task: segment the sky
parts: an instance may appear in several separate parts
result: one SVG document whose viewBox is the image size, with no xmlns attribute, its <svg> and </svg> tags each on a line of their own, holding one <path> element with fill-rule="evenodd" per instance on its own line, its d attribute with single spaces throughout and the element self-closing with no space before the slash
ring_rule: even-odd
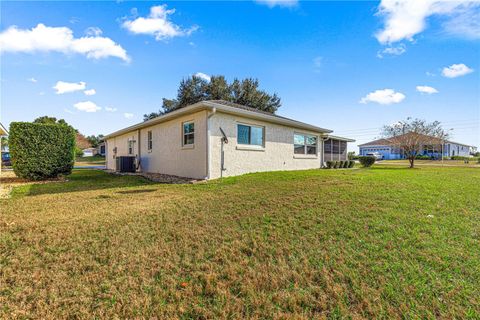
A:
<svg viewBox="0 0 480 320">
<path fill-rule="evenodd" d="M 283 102 L 277 114 L 334 130 L 334 134 L 357 139 L 348 149 L 356 152 L 358 145 L 379 137 L 381 127 L 409 117 L 441 122 L 454 141 L 480 147 L 480 2 L 426 0 L 422 1 L 323 1 L 267 0 L 263 1 L 163 2 L 100 1 L 96 2 L 1 2 L 0 45 L 0 104 L 0 120 L 7 128 L 12 121 L 29 121 L 44 115 L 62 118 L 86 135 L 107 134 L 143 120 L 143 114 L 159 110 L 164 98 L 175 98 L 180 79 L 196 74 L 207 78 L 212 75 L 225 75 L 228 79 L 253 77 L 259 79 L 261 89 L 278 94 Z"/>
</svg>

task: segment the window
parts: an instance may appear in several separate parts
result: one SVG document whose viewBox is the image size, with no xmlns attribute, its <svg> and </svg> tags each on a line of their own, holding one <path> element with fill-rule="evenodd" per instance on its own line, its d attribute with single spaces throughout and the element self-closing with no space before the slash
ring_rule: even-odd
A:
<svg viewBox="0 0 480 320">
<path fill-rule="evenodd" d="M 189 145 L 193 145 L 194 143 L 194 122 L 187 122 L 183 123 L 183 144 L 184 146 Z"/>
<path fill-rule="evenodd" d="M 264 144 L 264 128 L 262 127 L 239 124 L 237 126 L 237 143 L 240 144 L 263 146 Z"/>
<path fill-rule="evenodd" d="M 134 142 L 133 140 L 129 140 L 128 143 L 128 154 L 131 155 L 133 154 Z"/>
<path fill-rule="evenodd" d="M 152 135 L 152 131 L 148 131 L 147 134 L 147 148 L 150 152 L 151 151 L 153 146 Z"/>
<path fill-rule="evenodd" d="M 317 137 L 308 135 L 294 134 L 294 154 L 301 154 L 316 155 L 317 153 Z"/>
</svg>

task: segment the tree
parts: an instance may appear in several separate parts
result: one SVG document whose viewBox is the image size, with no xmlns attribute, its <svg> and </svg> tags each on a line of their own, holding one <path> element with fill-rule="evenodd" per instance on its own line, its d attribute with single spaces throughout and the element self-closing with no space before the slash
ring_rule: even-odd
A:
<svg viewBox="0 0 480 320">
<path fill-rule="evenodd" d="M 400 121 L 392 125 L 387 125 L 383 127 L 383 136 L 391 142 L 392 146 L 399 149 L 405 156 L 409 160 L 410 168 L 414 168 L 414 163 L 416 156 L 420 154 L 425 145 L 436 145 L 443 149 L 444 140 L 448 138 L 448 133 L 442 129 L 441 122 L 435 121 L 429 124 L 424 120 L 407 118 L 407 121 Z"/>
<path fill-rule="evenodd" d="M 79 149 L 80 150 L 91 147 L 92 143 L 83 135 L 76 129 L 75 129 L 70 125 L 63 119 L 58 119 L 54 117 L 46 116 L 36 118 L 33 122 L 33 123 L 44 124 L 55 124 L 68 126 L 74 129 L 76 133 L 75 142 L 76 140 L 76 146 L 78 150 L 75 152 L 79 153 Z"/>
<path fill-rule="evenodd" d="M 2 136 L 1 139 L 1 150 L 6 150 L 8 147 L 8 137 L 4 136 Z"/>
<path fill-rule="evenodd" d="M 235 79 L 230 85 L 227 81 L 225 77 L 220 75 L 211 77 L 210 81 L 194 76 L 184 79 L 180 83 L 176 99 L 163 99 L 162 110 L 144 115 L 144 121 L 146 121 L 175 110 L 201 101 L 212 100 L 223 100 L 251 107 L 265 112 L 275 113 L 281 105 L 281 99 L 275 94 L 271 95 L 264 91 L 259 89 L 259 83 L 258 79 L 249 78 L 241 80 Z"/>
<path fill-rule="evenodd" d="M 96 136 L 95 135 L 91 135 L 86 137 L 86 138 L 92 147 L 96 148 L 102 142 L 104 138 L 104 135 L 101 134 Z"/>
</svg>

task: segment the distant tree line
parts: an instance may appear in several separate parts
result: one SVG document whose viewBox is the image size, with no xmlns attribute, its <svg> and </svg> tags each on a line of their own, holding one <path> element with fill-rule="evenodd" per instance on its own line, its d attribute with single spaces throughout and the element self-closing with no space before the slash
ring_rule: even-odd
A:
<svg viewBox="0 0 480 320">
<path fill-rule="evenodd" d="M 223 75 L 211 76 L 210 81 L 208 81 L 195 75 L 182 80 L 179 85 L 177 96 L 175 99 L 171 99 L 163 98 L 162 110 L 144 115 L 144 121 L 146 121 L 181 108 L 201 101 L 212 100 L 223 100 L 251 107 L 263 111 L 274 113 L 281 107 L 281 100 L 276 93 L 270 94 L 265 91 L 259 89 L 259 83 L 258 79 L 248 78 L 242 80 L 236 79 L 230 84 Z"/>
</svg>

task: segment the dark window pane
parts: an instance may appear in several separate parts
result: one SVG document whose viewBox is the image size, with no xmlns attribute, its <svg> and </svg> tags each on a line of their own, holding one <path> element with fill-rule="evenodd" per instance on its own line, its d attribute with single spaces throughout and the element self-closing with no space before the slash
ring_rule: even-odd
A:
<svg viewBox="0 0 480 320">
<path fill-rule="evenodd" d="M 241 125 L 239 124 L 237 127 L 237 142 L 240 144 L 250 144 L 250 128 L 249 126 Z"/>
<path fill-rule="evenodd" d="M 324 143 L 325 152 L 327 153 L 331 153 L 332 149 L 332 143 L 330 139 L 328 140 Z"/>
<path fill-rule="evenodd" d="M 250 144 L 262 146 L 263 144 L 263 128 L 257 127 L 251 127 L 251 135 Z"/>
<path fill-rule="evenodd" d="M 339 141 L 337 140 L 332 140 L 332 153 L 337 154 L 339 153 Z"/>
<path fill-rule="evenodd" d="M 295 144 L 294 147 L 294 154 L 305 154 L 305 149 L 304 145 L 299 145 Z"/>
<path fill-rule="evenodd" d="M 194 134 L 188 134 L 184 135 L 184 145 L 187 145 L 194 144 Z"/>
<path fill-rule="evenodd" d="M 313 155 L 317 154 L 316 149 L 316 147 L 312 146 L 307 146 L 307 154 L 311 154 Z"/>
</svg>

